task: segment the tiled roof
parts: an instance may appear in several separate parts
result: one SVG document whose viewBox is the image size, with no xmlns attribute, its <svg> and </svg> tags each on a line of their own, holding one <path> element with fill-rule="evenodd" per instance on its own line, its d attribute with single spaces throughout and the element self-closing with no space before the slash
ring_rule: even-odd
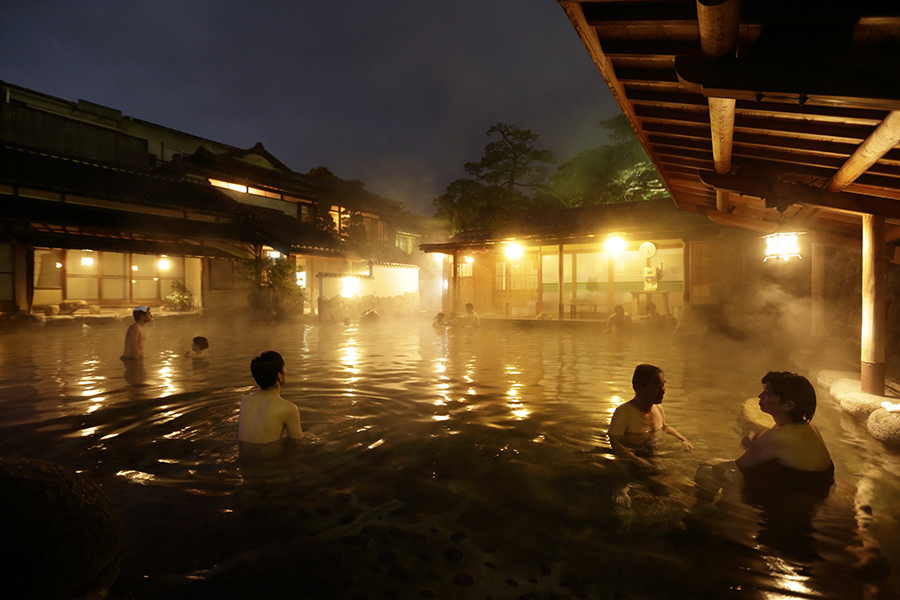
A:
<svg viewBox="0 0 900 600">
<path fill-rule="evenodd" d="M 260 187 L 279 189 L 305 199 L 315 200 L 336 193 L 337 184 L 317 179 L 292 171 L 258 144 L 256 148 L 225 154 L 215 154 L 203 148 L 189 156 L 178 158 L 156 170 L 160 173 L 180 176 L 189 175 L 196 175 L 206 178 L 222 179 L 227 176 L 230 182 Z M 276 168 L 272 169 L 253 164 L 240 159 L 254 153 L 267 160 Z"/>
<path fill-rule="evenodd" d="M 324 252 L 330 255 L 340 254 L 340 242 L 327 232 L 322 231 L 307 223 L 302 222 L 286 214 L 258 207 L 245 206 L 251 216 L 252 225 L 259 233 L 262 238 L 276 240 L 272 245 L 279 244 L 285 246 L 284 251 L 301 251 Z"/>
<path fill-rule="evenodd" d="M 3 144 L 0 148 L 0 183 L 25 188 L 31 188 L 57 192 L 65 194 L 125 202 L 151 207 L 170 208 L 232 218 L 237 218 L 245 215 L 242 205 L 212 186 L 193 182 L 104 166 L 72 159 L 54 156 L 37 151 Z"/>
<path fill-rule="evenodd" d="M 451 250 L 455 247 L 481 246 L 494 244 L 511 239 L 539 241 L 545 243 L 588 241 L 591 237 L 613 233 L 620 233 L 652 239 L 678 239 L 700 235 L 714 235 L 726 229 L 703 217 L 679 211 L 668 199 L 653 201 L 626 203 L 532 212 L 488 230 L 463 231 L 453 236 L 448 242 L 436 244 L 424 244 L 420 247 L 425 251 L 436 251 Z"/>
<path fill-rule="evenodd" d="M 283 213 L 242 204 L 209 184 L 112 168 L 3 144 L 0 148 L 0 184 L 14 186 L 20 194 L 7 197 L 4 216 L 27 221 L 44 222 L 93 230 L 98 236 L 101 231 L 130 231 L 146 233 L 170 239 L 216 239 L 255 244 L 266 244 L 289 251 L 339 255 L 340 243 L 332 236 Z M 63 202 L 33 198 L 21 194 L 27 189 L 55 192 L 67 196 Z M 182 212 L 217 217 L 216 222 L 182 218 Z M 101 205 L 85 205 L 84 199 L 106 201 Z"/>
</svg>

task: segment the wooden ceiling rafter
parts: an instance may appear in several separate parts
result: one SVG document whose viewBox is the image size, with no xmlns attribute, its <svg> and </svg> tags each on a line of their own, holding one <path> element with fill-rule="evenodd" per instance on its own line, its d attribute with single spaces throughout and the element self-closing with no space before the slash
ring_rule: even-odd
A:
<svg viewBox="0 0 900 600">
<path fill-rule="evenodd" d="M 900 193 L 900 77 L 875 82 L 870 75 L 900 56 L 900 3 L 857 1 L 826 10 L 812 3 L 743 0 L 738 13 L 735 0 L 683 2 L 620 0 L 597 2 L 559 0 L 673 196 L 676 206 L 694 212 L 698 205 L 728 213 L 757 210 L 748 199 L 752 190 L 710 186 L 705 173 L 768 178 L 769 186 L 794 194 L 791 213 L 797 224 L 824 228 L 843 239 L 854 226 L 861 226 L 863 209 L 877 211 L 891 222 L 897 219 Z M 749 218 L 771 222 L 781 217 L 777 210 L 765 209 Z M 847 84 L 834 75 L 834 66 L 846 68 Z M 850 196 L 821 196 L 827 186 Z M 900 239 L 890 227 L 891 241 Z"/>
</svg>

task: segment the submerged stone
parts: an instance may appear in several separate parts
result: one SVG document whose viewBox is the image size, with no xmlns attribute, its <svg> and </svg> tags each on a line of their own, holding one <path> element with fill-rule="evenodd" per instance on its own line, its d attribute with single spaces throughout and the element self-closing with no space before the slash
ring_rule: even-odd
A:
<svg viewBox="0 0 900 600">
<path fill-rule="evenodd" d="M 3 508 L 0 512 L 0 531 L 5 559 L 0 567 L 0 578 L 3 582 L 3 596 L 12 600 L 45 598 L 104 597 L 118 574 L 121 551 L 121 539 L 119 519 L 112 505 L 100 489 L 84 477 L 62 466 L 41 460 L 0 458 L 0 497 Z"/>
</svg>

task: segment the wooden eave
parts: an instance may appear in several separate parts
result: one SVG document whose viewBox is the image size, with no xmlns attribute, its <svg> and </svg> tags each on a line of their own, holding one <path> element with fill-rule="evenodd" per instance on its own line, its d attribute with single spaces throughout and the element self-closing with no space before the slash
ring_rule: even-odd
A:
<svg viewBox="0 0 900 600">
<path fill-rule="evenodd" d="M 676 206 L 683 211 L 704 215 L 715 221 L 762 232 L 787 223 L 844 247 L 858 247 L 863 213 L 885 217 L 888 241 L 900 239 L 900 2 L 861 0 L 855 2 L 747 0 L 718 2 L 630 0 L 559 2 L 666 185 Z M 728 40 L 723 50 L 715 44 Z"/>
</svg>

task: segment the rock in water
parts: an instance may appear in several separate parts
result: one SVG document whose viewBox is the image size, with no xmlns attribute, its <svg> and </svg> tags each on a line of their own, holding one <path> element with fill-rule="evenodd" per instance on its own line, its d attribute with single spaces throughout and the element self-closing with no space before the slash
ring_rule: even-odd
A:
<svg viewBox="0 0 900 600">
<path fill-rule="evenodd" d="M 57 464 L 39 460 L 15 458 L 0 458 L 0 546 L 2 553 L 0 560 L 0 579 L 3 597 L 9 599 L 42 599 L 103 598 L 118 574 L 121 547 L 120 524 L 113 507 L 99 488 L 82 476 Z"/>
</svg>

